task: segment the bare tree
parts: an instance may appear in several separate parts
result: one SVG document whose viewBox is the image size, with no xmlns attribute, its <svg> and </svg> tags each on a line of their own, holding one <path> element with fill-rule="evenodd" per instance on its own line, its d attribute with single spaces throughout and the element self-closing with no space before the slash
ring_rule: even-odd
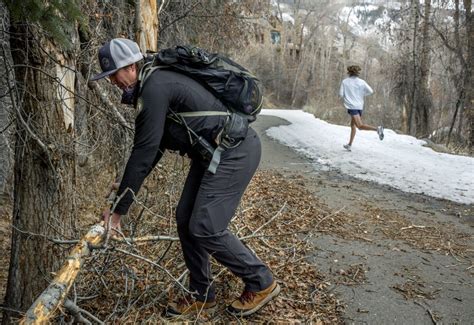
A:
<svg viewBox="0 0 474 325">
<path fill-rule="evenodd" d="M 88 156 L 94 153 L 106 162 L 119 160 L 114 154 L 117 143 L 127 143 L 127 133 L 121 137 L 113 126 L 116 121 L 125 128 L 129 128 L 127 121 L 116 108 L 111 106 L 108 96 L 116 96 L 111 90 L 86 84 L 91 71 L 91 62 L 96 63 L 96 53 L 98 45 L 113 30 L 122 30 L 112 37 L 125 35 L 130 25 L 113 24 L 108 21 L 114 19 L 112 8 L 103 3 L 85 6 L 92 14 L 85 19 L 65 12 L 74 9 L 71 2 L 48 3 L 43 9 L 51 14 L 43 15 L 39 21 L 32 21 L 27 10 L 12 20 L 10 45 L 15 67 L 12 108 L 15 117 L 16 133 L 14 180 L 14 200 L 10 265 L 5 303 L 9 311 L 4 314 L 3 324 L 9 324 L 16 315 L 13 310 L 22 311 L 29 307 L 34 299 L 47 285 L 51 278 L 51 272 L 60 265 L 63 251 L 50 241 L 55 238 L 71 239 L 79 237 L 77 227 L 79 220 L 77 186 L 91 182 L 79 167 L 84 166 Z M 92 136 L 108 141 L 102 145 L 92 142 Z M 133 7 L 119 3 L 130 11 L 123 16 L 133 16 Z M 51 9 L 57 5 L 64 6 L 64 11 Z M 96 174 L 101 172 L 100 166 L 92 166 Z M 104 115 L 106 119 L 98 120 L 97 112 Z M 29 0 L 22 10 L 33 4 Z M 94 32 L 104 37 L 98 40 Z M 17 5 L 12 0 L 9 5 Z M 111 29 L 101 29 L 107 25 Z M 124 159 L 122 151 L 119 158 Z M 88 189 L 93 193 L 93 186 Z M 118 138 L 113 139 L 114 132 Z"/>
<path fill-rule="evenodd" d="M 12 104 L 16 115 L 15 180 L 12 243 L 9 274 L 6 297 L 7 306 L 17 309 L 24 310 L 30 305 L 37 294 L 43 290 L 50 276 L 50 272 L 56 268 L 59 262 L 57 257 L 60 252 L 48 242 L 47 237 L 74 238 L 77 220 L 73 195 L 75 178 L 74 173 L 75 158 L 73 141 L 73 97 L 75 64 L 70 52 L 61 50 L 36 27 L 26 24 L 15 24 L 12 29 L 15 36 L 12 40 L 11 46 L 17 68 L 16 73 L 18 100 Z M 11 314 L 5 313 L 4 324 L 9 323 Z"/>
<path fill-rule="evenodd" d="M 447 143 L 450 143 L 454 129 L 458 139 L 464 138 L 468 148 L 472 148 L 473 144 L 472 139 L 472 125 L 473 121 L 472 112 L 472 103 L 473 99 L 472 90 L 474 80 L 472 76 L 472 66 L 474 62 L 473 47 L 474 40 L 473 35 L 474 25 L 472 19 L 472 0 L 467 0 L 463 1 L 464 11 L 459 0 L 454 0 L 455 8 L 453 14 L 453 28 L 446 27 L 441 23 L 431 23 L 434 30 L 444 46 L 455 58 L 453 66 L 448 65 L 445 68 L 451 78 L 456 90 L 456 96 L 449 125 L 449 130 L 446 139 Z"/>
<path fill-rule="evenodd" d="M 464 6 L 466 14 L 467 43 L 467 49 L 468 57 L 467 55 L 466 74 L 466 87 L 467 91 L 466 106 L 465 111 L 467 111 L 467 115 L 469 132 L 469 140 L 468 144 L 472 153 L 474 145 L 474 75 L 473 77 L 474 69 L 474 21 L 472 11 L 472 0 L 464 0 Z"/>
<path fill-rule="evenodd" d="M 414 72 L 412 108 L 410 112 L 410 133 L 426 137 L 430 129 L 430 112 L 432 104 L 431 94 L 429 88 L 430 63 L 430 53 L 431 49 L 430 36 L 430 26 L 431 0 L 424 0 L 424 9 L 420 52 L 419 67 L 417 60 L 417 49 L 416 44 L 418 24 L 419 6 L 418 0 L 415 0 L 413 4 L 415 12 L 415 21 L 413 41 L 414 45 L 413 49 L 414 53 Z"/>
</svg>

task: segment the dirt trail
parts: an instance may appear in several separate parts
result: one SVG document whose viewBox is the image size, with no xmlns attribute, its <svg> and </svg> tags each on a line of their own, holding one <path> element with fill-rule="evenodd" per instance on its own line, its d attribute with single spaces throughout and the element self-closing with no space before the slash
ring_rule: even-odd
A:
<svg viewBox="0 0 474 325">
<path fill-rule="evenodd" d="M 333 277 L 333 291 L 345 305 L 344 317 L 347 324 L 434 324 L 439 323 L 474 324 L 474 207 L 401 191 L 382 185 L 358 180 L 334 170 L 323 171 L 316 166 L 314 162 L 266 136 L 264 131 L 270 127 L 289 123 L 284 120 L 269 116 L 260 116 L 253 126 L 261 136 L 263 149 L 261 169 L 275 169 L 288 178 L 301 178 L 307 188 L 336 213 L 342 209 L 351 216 L 344 233 L 318 233 L 310 239 L 314 247 L 314 254 L 308 257 L 317 268 Z"/>
</svg>

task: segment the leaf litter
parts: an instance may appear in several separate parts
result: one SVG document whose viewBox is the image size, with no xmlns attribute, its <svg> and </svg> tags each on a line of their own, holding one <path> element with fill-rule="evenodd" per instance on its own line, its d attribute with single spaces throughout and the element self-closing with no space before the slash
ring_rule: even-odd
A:
<svg viewBox="0 0 474 325">
<path fill-rule="evenodd" d="M 239 279 L 213 261 L 212 265 L 219 306 L 211 313 L 201 313 L 177 321 L 205 323 L 292 323 L 336 324 L 343 323 L 344 304 L 333 292 L 335 285 L 356 285 L 364 283 L 368 266 L 359 263 L 329 274 L 318 270 L 317 266 L 310 263 L 308 258 L 315 250 L 308 238 L 322 233 L 349 240 L 371 242 L 378 236 L 401 241 L 417 249 L 453 255 L 457 258 L 473 261 L 472 236 L 456 231 L 448 224 L 415 225 L 395 211 L 377 208 L 367 203 L 362 215 L 349 214 L 342 209 L 333 212 L 306 188 L 304 176 L 288 177 L 274 171 L 259 171 L 250 184 L 230 227 L 272 270 L 282 289 L 280 295 L 259 312 L 246 319 L 240 319 L 227 315 L 224 310 L 225 306 L 241 294 L 243 285 Z M 144 323 L 171 322 L 162 315 L 169 300 L 184 293 L 175 280 L 185 285 L 188 277 L 178 242 L 164 240 L 127 243 L 113 242 L 107 249 L 97 250 L 87 261 L 74 287 L 72 299 L 82 308 L 107 323 Z M 177 236 L 174 218 L 174 209 L 178 201 L 188 166 L 186 160 L 165 156 L 163 164 L 148 177 L 134 207 L 124 219 L 123 224 L 127 236 L 134 238 L 155 235 Z M 421 280 L 408 282 L 392 287 L 407 299 L 425 298 L 433 299 L 438 292 L 426 290 Z M 71 317 L 63 311 L 57 318 L 58 323 L 67 321 Z M 145 259 L 139 259 L 119 251 L 130 252 Z M 158 269 L 156 264 L 169 271 L 169 276 Z M 5 255 L 3 264 L 7 265 L 9 255 Z M 2 243 L 6 243 L 9 237 L 4 235 Z M 2 273 L 2 282 L 6 281 L 6 275 Z"/>
</svg>

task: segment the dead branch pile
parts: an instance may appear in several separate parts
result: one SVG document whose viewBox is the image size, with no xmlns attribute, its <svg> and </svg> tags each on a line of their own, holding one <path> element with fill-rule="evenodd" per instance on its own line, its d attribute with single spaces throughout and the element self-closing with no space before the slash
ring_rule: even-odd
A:
<svg viewBox="0 0 474 325">
<path fill-rule="evenodd" d="M 165 321 L 162 313 L 169 299 L 186 292 L 187 273 L 178 242 L 170 239 L 177 237 L 174 216 L 174 210 L 186 172 L 186 165 L 175 159 L 169 173 L 161 169 L 149 178 L 128 219 L 124 222 L 127 241 L 110 241 L 106 248 L 97 250 L 86 263 L 83 271 L 69 299 L 82 310 L 106 323 L 157 323 Z M 305 235 L 319 231 L 329 231 L 338 224 L 337 213 L 332 214 L 313 197 L 299 182 L 287 180 L 275 173 L 261 172 L 256 175 L 245 195 L 231 228 L 264 261 L 270 266 L 282 287 L 281 295 L 263 310 L 248 320 L 238 320 L 244 322 L 293 321 L 332 324 L 341 323 L 340 312 L 342 306 L 328 288 L 331 284 L 326 276 L 318 271 L 317 266 L 310 264 L 306 258 L 310 253 L 311 246 L 305 239 Z M 201 322 L 226 323 L 236 320 L 224 312 L 224 307 L 241 294 L 243 285 L 240 280 L 216 263 L 212 266 L 216 285 L 219 307 L 213 314 L 199 314 L 190 319 Z M 168 236 L 165 240 L 131 241 L 131 239 L 157 235 Z M 71 319 L 70 313 L 62 313 L 57 321 Z"/>
<path fill-rule="evenodd" d="M 234 319 L 223 311 L 225 306 L 241 293 L 244 284 L 216 263 L 212 265 L 219 305 L 218 310 L 212 313 L 193 316 L 190 321 L 217 323 L 242 322 L 309 322 L 319 324 L 341 324 L 341 312 L 345 306 L 331 292 L 339 285 L 358 285 L 366 280 L 367 265 L 355 264 L 346 269 L 324 274 L 314 265 L 309 262 L 314 250 L 310 238 L 321 233 L 349 240 L 356 240 L 379 245 L 381 239 L 395 240 L 418 249 L 446 254 L 469 261 L 473 256 L 472 237 L 454 230 L 449 224 L 427 220 L 426 224 L 413 224 L 408 217 L 391 210 L 380 209 L 366 202 L 362 214 L 348 214 L 343 212 L 344 207 L 332 212 L 307 190 L 304 177 L 283 175 L 269 171 L 257 173 L 248 189 L 232 223 L 231 228 L 258 256 L 270 266 L 282 288 L 280 296 L 257 314 L 248 319 Z M 162 313 L 169 299 L 186 293 L 188 274 L 183 261 L 175 226 L 174 211 L 188 167 L 186 160 L 166 155 L 164 162 L 147 180 L 141 193 L 136 199 L 134 207 L 123 221 L 125 236 L 120 240 L 108 241 L 105 247 L 94 250 L 93 255 L 86 260 L 82 271 L 69 294 L 69 299 L 56 319 L 58 323 L 68 322 L 74 316 L 77 321 L 101 323 L 165 323 Z M 435 296 L 436 292 L 428 292 L 418 283 L 408 283 L 392 287 L 407 298 Z"/>
</svg>

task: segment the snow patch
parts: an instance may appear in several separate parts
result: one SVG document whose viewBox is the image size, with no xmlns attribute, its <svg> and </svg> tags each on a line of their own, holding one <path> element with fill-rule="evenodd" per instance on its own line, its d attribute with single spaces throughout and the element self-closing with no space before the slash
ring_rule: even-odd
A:
<svg viewBox="0 0 474 325">
<path fill-rule="evenodd" d="M 389 129 L 385 129 L 385 139 L 380 142 L 376 132 L 366 131 L 358 131 L 351 152 L 346 151 L 342 146 L 349 141 L 350 127 L 331 124 L 327 122 L 316 118 L 311 114 L 298 110 L 274 110 L 264 109 L 261 114 L 276 116 L 284 119 L 291 123 L 290 125 L 274 127 L 267 130 L 267 135 L 294 149 L 313 160 L 315 169 L 337 169 L 342 173 L 350 175 L 360 179 L 388 185 L 406 192 L 423 194 L 467 204 L 474 204 L 474 158 L 440 153 L 423 146 L 426 142 L 407 135 L 400 135 Z"/>
</svg>

